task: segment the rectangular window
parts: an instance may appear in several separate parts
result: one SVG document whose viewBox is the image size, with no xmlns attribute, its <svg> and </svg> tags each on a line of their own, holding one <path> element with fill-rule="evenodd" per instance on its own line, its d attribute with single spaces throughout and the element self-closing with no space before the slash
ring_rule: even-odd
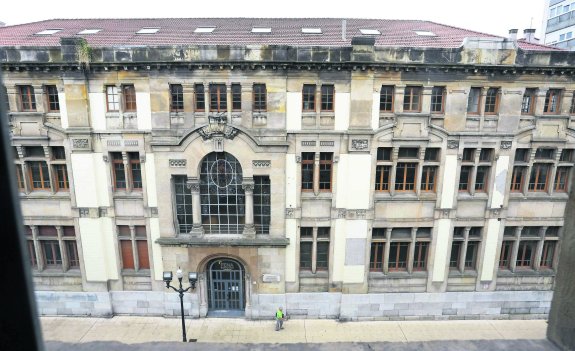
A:
<svg viewBox="0 0 575 351">
<path fill-rule="evenodd" d="M 548 177 L 550 168 L 550 164 L 537 164 L 537 163 L 533 165 L 530 177 L 528 188 L 529 191 L 547 191 Z"/>
<path fill-rule="evenodd" d="M 516 267 L 521 268 L 532 268 L 534 251 L 535 251 L 536 241 L 520 241 L 518 250 L 516 263 Z"/>
<path fill-rule="evenodd" d="M 302 100 L 302 110 L 305 112 L 315 112 L 316 108 L 315 109 L 315 105 L 316 85 L 306 84 L 303 85 Z"/>
<path fill-rule="evenodd" d="M 535 110 L 536 94 L 536 89 L 529 88 L 525 90 L 522 101 L 521 109 L 521 113 L 524 115 L 533 115 Z"/>
<path fill-rule="evenodd" d="M 556 114 L 560 113 L 560 109 L 561 91 L 560 89 L 549 89 L 546 94 L 544 107 L 544 111 L 542 112 L 549 114 Z"/>
<path fill-rule="evenodd" d="M 47 100 L 48 110 L 50 112 L 59 112 L 60 110 L 59 103 L 58 90 L 56 86 L 54 85 L 49 85 L 45 86 L 45 92 Z"/>
<path fill-rule="evenodd" d="M 241 85 L 238 83 L 233 83 L 232 85 L 231 83 L 232 103 L 232 111 L 241 111 L 241 102 L 242 98 Z"/>
<path fill-rule="evenodd" d="M 193 225 L 192 198 L 191 189 L 187 185 L 187 177 L 178 175 L 179 176 L 174 176 L 175 204 L 176 219 L 179 233 L 190 233 L 192 229 Z"/>
<path fill-rule="evenodd" d="M 106 86 L 106 91 L 107 111 L 110 112 L 118 112 L 119 110 L 119 99 L 118 90 L 116 86 Z"/>
<path fill-rule="evenodd" d="M 383 268 L 385 249 L 385 242 L 373 242 L 371 243 L 370 266 L 370 271 L 376 271 L 380 272 Z"/>
<path fill-rule="evenodd" d="M 18 188 L 21 190 L 24 190 L 25 188 L 24 178 L 23 175 L 22 170 L 22 166 L 19 164 L 15 164 L 17 179 Z"/>
<path fill-rule="evenodd" d="M 390 245 L 389 260 L 388 270 L 392 271 L 406 271 L 407 269 L 408 258 L 409 246 L 409 242 L 392 242 Z"/>
<path fill-rule="evenodd" d="M 473 166 L 462 166 L 461 169 L 459 183 L 459 188 L 458 186 L 459 191 L 469 191 L 470 189 L 471 175 L 473 168 Z"/>
<path fill-rule="evenodd" d="M 120 247 L 122 262 L 122 268 L 125 269 L 135 269 L 135 265 L 132 245 L 132 241 L 130 240 L 120 240 Z"/>
<path fill-rule="evenodd" d="M 568 188 L 568 184 L 569 174 L 571 167 L 557 167 L 555 182 L 554 190 L 558 192 L 566 192 Z"/>
<path fill-rule="evenodd" d="M 418 271 L 422 271 L 426 270 L 427 257 L 428 253 L 429 242 L 416 242 L 415 244 L 415 248 L 413 264 L 413 270 Z"/>
<path fill-rule="evenodd" d="M 300 242 L 300 270 L 310 270 L 311 272 L 312 266 L 312 255 L 313 243 L 311 242 Z"/>
<path fill-rule="evenodd" d="M 145 239 L 137 239 L 136 241 L 136 245 L 138 256 L 138 260 L 139 268 L 140 270 L 145 269 L 150 269 L 150 265 L 149 258 L 147 240 Z"/>
<path fill-rule="evenodd" d="M 20 105 L 20 111 L 36 111 L 36 102 L 34 92 L 34 88 L 29 85 L 18 86 L 19 99 Z"/>
<path fill-rule="evenodd" d="M 65 151 L 64 147 L 58 146 L 54 146 L 56 147 L 51 147 L 52 155 L 52 159 L 57 160 L 65 160 L 66 158 Z"/>
<path fill-rule="evenodd" d="M 254 101 L 253 110 L 256 112 L 266 112 L 267 110 L 267 89 L 265 84 L 254 84 L 253 87 L 253 95 Z"/>
<path fill-rule="evenodd" d="M 553 160 L 555 156 L 555 149 L 551 148 L 538 148 L 536 151 L 535 155 L 535 159 L 540 159 Z"/>
<path fill-rule="evenodd" d="M 398 158 L 401 159 L 416 159 L 418 158 L 419 148 L 411 147 L 400 147 L 398 153 Z"/>
<path fill-rule="evenodd" d="M 513 192 L 522 192 L 523 190 L 523 185 L 527 170 L 527 167 L 523 166 L 514 166 L 513 171 L 510 190 Z"/>
<path fill-rule="evenodd" d="M 253 194 L 254 208 L 254 222 L 257 235 L 258 234 L 269 234 L 271 218 L 271 185 L 269 176 L 254 176 L 254 190 Z"/>
<path fill-rule="evenodd" d="M 321 111 L 334 111 L 334 86 L 332 85 L 322 85 L 321 88 Z"/>
<path fill-rule="evenodd" d="M 75 240 L 66 240 L 65 243 L 66 250 L 68 258 L 68 264 L 69 268 L 79 268 L 80 266 L 80 262 L 77 248 L 77 244 Z"/>
<path fill-rule="evenodd" d="M 322 152 L 320 153 L 319 174 L 319 187 L 320 191 L 331 191 L 332 174 L 333 158 L 333 153 Z"/>
<path fill-rule="evenodd" d="M 2 102 L 0 102 L 4 104 L 7 113 L 8 112 L 10 111 L 10 103 L 6 87 L 3 84 L 0 88 L 1 89 L 0 94 L 3 95 Z"/>
<path fill-rule="evenodd" d="M 466 148 L 463 150 L 462 161 L 467 162 L 474 162 L 475 158 L 475 149 L 471 148 Z"/>
<path fill-rule="evenodd" d="M 381 87 L 380 96 L 380 112 L 393 112 L 394 102 L 394 87 L 392 86 L 383 86 Z"/>
<path fill-rule="evenodd" d="M 34 242 L 31 240 L 27 240 L 27 246 L 29 258 L 30 259 L 29 262 L 32 268 L 37 268 L 38 264 L 38 263 L 34 246 Z"/>
<path fill-rule="evenodd" d="M 499 88 L 489 88 L 487 91 L 485 99 L 485 114 L 497 114 L 498 112 L 499 98 Z"/>
<path fill-rule="evenodd" d="M 378 191 L 389 191 L 389 190 L 391 167 L 390 165 L 377 165 L 376 167 L 376 171 L 375 190 Z"/>
<path fill-rule="evenodd" d="M 571 115 L 575 114 L 575 92 L 571 100 L 570 113 Z"/>
<path fill-rule="evenodd" d="M 183 88 L 181 84 L 171 84 L 170 87 L 171 100 L 170 107 L 170 111 L 173 112 L 182 112 L 184 109 L 184 107 Z"/>
<path fill-rule="evenodd" d="M 499 268 L 502 269 L 510 269 L 511 259 L 514 241 L 503 241 L 502 243 L 499 262 Z"/>
<path fill-rule="evenodd" d="M 53 166 L 55 177 L 56 175 L 56 185 L 57 191 L 62 190 L 68 190 L 69 188 L 68 176 L 67 169 L 66 165 L 62 164 L 58 164 L 60 165 L 55 165 Z"/>
<path fill-rule="evenodd" d="M 463 246 L 463 242 L 461 241 L 455 241 L 455 239 L 454 239 L 451 250 L 449 267 L 452 269 L 458 269 L 460 265 L 461 250 Z"/>
<path fill-rule="evenodd" d="M 479 114 L 479 110 L 481 97 L 481 88 L 476 87 L 472 87 L 470 90 L 468 99 L 467 112 L 469 114 Z"/>
<path fill-rule="evenodd" d="M 491 166 L 479 166 L 477 167 L 475 184 L 475 190 L 479 192 L 486 192 L 487 190 L 490 167 Z"/>
<path fill-rule="evenodd" d="M 303 152 L 302 155 L 302 191 L 309 191 L 313 190 L 313 182 L 314 164 L 314 160 L 315 154 L 312 152 Z"/>
<path fill-rule="evenodd" d="M 380 161 L 391 161 L 391 156 L 392 148 L 390 147 L 378 147 L 377 152 L 377 160 Z"/>
<path fill-rule="evenodd" d="M 136 103 L 136 94 L 134 85 L 124 85 L 122 86 L 123 94 L 123 103 L 124 111 L 127 112 L 136 112 L 137 108 Z"/>
<path fill-rule="evenodd" d="M 202 84 L 196 84 L 194 85 L 195 105 L 195 110 L 198 112 L 205 111 L 205 98 L 204 85 Z"/>
<path fill-rule="evenodd" d="M 114 184 L 114 190 L 127 190 L 127 183 L 122 154 L 118 152 L 114 152 L 110 153 L 112 161 L 113 178 Z"/>
<path fill-rule="evenodd" d="M 572 149 L 563 149 L 561 153 L 560 160 L 562 162 L 573 162 L 573 158 L 574 150 Z"/>
<path fill-rule="evenodd" d="M 46 162 L 40 161 L 36 161 L 32 162 L 28 162 L 28 168 L 30 181 L 32 190 L 50 190 L 50 181 L 48 167 Z"/>
<path fill-rule="evenodd" d="M 479 161 L 480 162 L 491 162 L 492 160 L 493 153 L 493 149 L 487 148 L 483 148 L 480 150 Z"/>
<path fill-rule="evenodd" d="M 130 169 L 131 181 L 132 188 L 142 190 L 141 165 L 139 155 L 139 153 L 135 152 L 128 152 L 128 156 Z"/>
<path fill-rule="evenodd" d="M 469 241 L 467 245 L 466 255 L 465 258 L 464 265 L 464 269 L 473 270 L 477 269 L 476 268 L 477 256 L 478 252 L 479 242 L 477 241 Z"/>
<path fill-rule="evenodd" d="M 417 169 L 417 163 L 397 163 L 396 170 L 395 186 L 395 190 L 400 191 L 415 191 L 415 184 Z"/>
<path fill-rule="evenodd" d="M 227 112 L 227 93 L 225 84 L 210 84 L 209 88 L 210 90 L 210 112 Z"/>
<path fill-rule="evenodd" d="M 549 268 L 553 268 L 553 264 L 555 253 L 556 241 L 545 241 L 543 247 L 541 259 L 540 263 L 540 267 Z"/>
<path fill-rule="evenodd" d="M 316 269 L 324 271 L 328 270 L 329 258 L 329 242 L 323 241 L 318 241 L 317 243 L 316 264 Z"/>
<path fill-rule="evenodd" d="M 517 148 L 516 151 L 514 159 L 515 162 L 527 162 L 529 161 L 529 157 L 530 149 L 526 148 Z"/>
<path fill-rule="evenodd" d="M 57 267 L 61 268 L 62 264 L 62 258 L 60 250 L 59 242 L 56 240 L 40 240 L 45 265 L 48 267 L 57 268 Z"/>
<path fill-rule="evenodd" d="M 403 108 L 404 112 L 421 112 L 421 100 L 422 88 L 417 86 L 408 86 L 405 88 L 404 95 Z"/>
<path fill-rule="evenodd" d="M 421 185 L 421 189 L 422 191 L 431 192 L 435 192 L 436 176 L 438 167 L 436 166 L 423 166 L 422 173 Z"/>
<path fill-rule="evenodd" d="M 439 161 L 440 149 L 438 148 L 426 148 L 425 150 L 424 161 Z"/>
<path fill-rule="evenodd" d="M 443 113 L 445 108 L 445 103 L 446 91 L 445 87 L 437 86 L 432 88 L 431 101 L 431 112 L 434 113 Z"/>
</svg>

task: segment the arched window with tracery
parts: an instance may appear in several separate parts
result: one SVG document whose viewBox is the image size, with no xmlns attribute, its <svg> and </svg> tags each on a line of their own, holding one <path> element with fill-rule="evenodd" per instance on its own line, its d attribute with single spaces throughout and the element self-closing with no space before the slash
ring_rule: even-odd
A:
<svg viewBox="0 0 575 351">
<path fill-rule="evenodd" d="M 212 152 L 204 157 L 201 164 L 200 173 L 200 183 L 201 217 L 205 233 L 222 234 L 238 234 L 242 233 L 245 222 L 245 195 L 242 186 L 242 182 L 243 178 L 241 165 L 235 157 L 225 152 Z"/>
</svg>

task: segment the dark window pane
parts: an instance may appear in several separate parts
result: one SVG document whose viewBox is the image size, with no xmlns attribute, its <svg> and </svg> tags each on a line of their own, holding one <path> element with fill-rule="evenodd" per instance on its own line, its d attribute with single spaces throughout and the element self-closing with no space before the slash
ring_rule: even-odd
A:
<svg viewBox="0 0 575 351">
<path fill-rule="evenodd" d="M 313 243 L 311 242 L 300 242 L 300 270 L 311 270 L 312 266 L 312 251 Z"/>
<path fill-rule="evenodd" d="M 329 242 L 322 241 L 317 243 L 316 267 L 317 270 L 326 270 L 328 269 L 329 261 Z"/>
</svg>

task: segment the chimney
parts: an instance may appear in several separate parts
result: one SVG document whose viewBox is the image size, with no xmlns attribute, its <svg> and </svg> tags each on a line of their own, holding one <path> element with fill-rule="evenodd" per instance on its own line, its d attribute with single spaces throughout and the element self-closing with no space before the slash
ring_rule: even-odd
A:
<svg viewBox="0 0 575 351">
<path fill-rule="evenodd" d="M 509 32 L 509 40 L 516 41 L 517 39 L 517 37 L 518 29 L 510 29 Z"/>
<path fill-rule="evenodd" d="M 537 30 L 529 28 L 531 29 L 524 29 L 523 34 L 524 32 L 524 39 L 526 42 L 533 43 L 537 43 L 538 41 L 535 37 L 535 31 Z"/>
<path fill-rule="evenodd" d="M 347 22 L 346 19 L 343 19 L 342 22 L 342 31 L 341 33 L 342 37 L 342 41 L 346 41 L 346 26 Z"/>
</svg>

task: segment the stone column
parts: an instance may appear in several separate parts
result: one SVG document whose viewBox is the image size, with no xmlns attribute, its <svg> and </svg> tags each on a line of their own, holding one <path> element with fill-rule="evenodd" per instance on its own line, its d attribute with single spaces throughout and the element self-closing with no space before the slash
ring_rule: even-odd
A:
<svg viewBox="0 0 575 351">
<path fill-rule="evenodd" d="M 226 114 L 228 123 L 232 124 L 232 98 L 231 83 L 227 83 L 226 86 Z"/>
<path fill-rule="evenodd" d="M 199 299 L 199 316 L 202 317 L 206 317 L 208 308 L 207 303 L 207 281 L 204 273 L 198 273 L 198 277 Z"/>
<path fill-rule="evenodd" d="M 192 234 L 198 236 L 202 235 L 203 231 L 201 215 L 200 187 L 198 178 L 192 177 L 188 177 L 186 186 L 191 190 L 192 196 L 192 209 L 193 221 Z"/>
<path fill-rule="evenodd" d="M 59 244 L 60 252 L 61 250 L 62 267 L 64 272 L 68 271 L 69 267 L 69 262 L 67 250 L 65 243 L 62 239 L 63 234 L 63 230 L 62 226 L 56 226 L 57 234 Z"/>
<path fill-rule="evenodd" d="M 431 98 L 432 94 L 433 86 L 423 86 L 422 91 L 421 112 L 425 114 L 430 114 L 431 112 Z"/>
<path fill-rule="evenodd" d="M 45 262 L 44 258 L 42 254 L 41 242 L 38 239 L 38 227 L 34 225 L 35 226 L 30 226 L 32 233 L 32 234 L 37 262 L 38 271 L 43 271 L 45 267 Z"/>
<path fill-rule="evenodd" d="M 389 257 L 391 240 L 391 236 L 392 228 L 386 228 L 386 241 L 384 251 L 383 266 L 383 270 L 384 274 L 388 274 L 389 270 L 388 271 L 389 261 Z"/>
<path fill-rule="evenodd" d="M 314 160 L 313 179 L 313 190 L 316 197 L 319 193 L 319 170 L 320 172 L 319 161 L 320 155 L 317 151 L 314 156 Z"/>
<path fill-rule="evenodd" d="M 245 194 L 245 224 L 243 234 L 250 237 L 254 237 L 256 232 L 255 231 L 254 223 L 253 202 L 253 197 L 254 183 L 253 178 L 244 178 L 242 187 L 243 187 Z"/>
<path fill-rule="evenodd" d="M 545 238 L 545 234 L 547 230 L 548 227 L 544 226 L 540 227 L 539 235 L 540 239 L 537 243 L 535 253 L 533 260 L 534 260 L 533 265 L 535 271 L 539 271 L 540 267 L 541 260 Z"/>
<path fill-rule="evenodd" d="M 399 148 L 398 146 L 394 146 L 392 150 L 391 159 L 393 164 L 392 165 L 390 174 L 389 185 L 389 192 L 392 197 L 395 193 L 395 182 L 397 170 Z"/>
<path fill-rule="evenodd" d="M 250 318 L 252 317 L 251 312 L 251 277 L 249 273 L 245 273 L 245 278 L 244 282 L 245 286 L 244 288 L 245 294 L 245 311 L 246 317 Z"/>
<path fill-rule="evenodd" d="M 464 240 L 462 243 L 461 249 L 459 257 L 459 264 L 458 269 L 462 274 L 465 270 L 465 261 L 468 243 L 468 242 L 470 227 L 465 227 L 464 232 Z"/>
<path fill-rule="evenodd" d="M 414 258 L 416 242 L 416 238 L 417 228 L 412 226 L 411 231 L 411 244 L 409 247 L 407 270 L 410 274 L 413 272 Z"/>
<path fill-rule="evenodd" d="M 516 228 L 515 237 L 515 241 L 513 246 L 512 253 L 510 259 L 511 260 L 510 265 L 510 270 L 515 273 L 516 268 L 517 258 L 519 247 L 520 242 L 521 234 L 523 228 L 524 227 L 520 226 Z"/>
<path fill-rule="evenodd" d="M 393 100 L 394 108 L 394 113 L 403 113 L 403 102 L 406 85 L 396 85 L 394 91 L 394 102 Z"/>
<path fill-rule="evenodd" d="M 132 190 L 132 185 L 130 181 L 131 178 L 129 172 L 130 170 L 128 157 L 127 152 L 122 152 L 122 159 L 124 167 L 124 173 L 126 184 L 126 192 L 131 192 Z"/>
</svg>

